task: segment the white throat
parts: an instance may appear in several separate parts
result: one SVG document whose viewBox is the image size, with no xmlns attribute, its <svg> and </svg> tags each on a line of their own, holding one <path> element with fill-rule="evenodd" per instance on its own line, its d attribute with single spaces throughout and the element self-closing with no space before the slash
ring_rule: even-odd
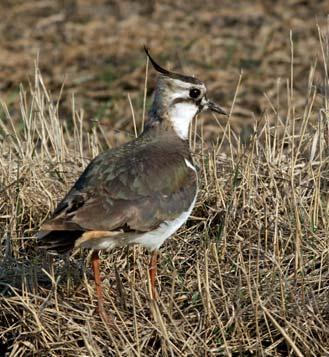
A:
<svg viewBox="0 0 329 357">
<path fill-rule="evenodd" d="M 172 106 L 169 112 L 169 118 L 172 123 L 174 129 L 177 134 L 181 139 L 185 140 L 188 138 L 188 134 L 189 126 L 192 120 L 196 114 L 198 110 L 197 105 L 191 102 L 181 102 L 176 104 Z"/>
</svg>

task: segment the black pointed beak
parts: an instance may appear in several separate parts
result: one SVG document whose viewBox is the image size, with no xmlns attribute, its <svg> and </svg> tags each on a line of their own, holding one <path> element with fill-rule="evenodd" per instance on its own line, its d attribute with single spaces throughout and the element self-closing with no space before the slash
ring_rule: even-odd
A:
<svg viewBox="0 0 329 357">
<path fill-rule="evenodd" d="M 213 102 L 209 100 L 208 100 L 206 104 L 205 105 L 204 109 L 208 109 L 214 112 L 225 115 L 228 115 L 228 113 L 222 108 Z"/>
</svg>

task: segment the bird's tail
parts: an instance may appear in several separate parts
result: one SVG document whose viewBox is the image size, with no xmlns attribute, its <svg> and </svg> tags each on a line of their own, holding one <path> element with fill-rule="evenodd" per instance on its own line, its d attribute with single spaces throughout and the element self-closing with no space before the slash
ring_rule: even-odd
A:
<svg viewBox="0 0 329 357">
<path fill-rule="evenodd" d="M 81 237 L 84 231 L 74 230 L 76 231 L 66 230 L 58 231 L 55 230 L 51 231 L 40 231 L 37 236 L 37 244 L 39 248 L 45 249 L 53 253 L 62 254 L 67 252 L 73 249 L 76 241 L 79 237 Z"/>
</svg>

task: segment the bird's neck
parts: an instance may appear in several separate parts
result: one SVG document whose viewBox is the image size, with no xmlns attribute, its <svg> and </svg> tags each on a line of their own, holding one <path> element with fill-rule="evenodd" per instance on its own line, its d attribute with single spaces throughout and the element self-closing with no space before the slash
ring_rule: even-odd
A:
<svg viewBox="0 0 329 357">
<path fill-rule="evenodd" d="M 152 131 L 156 136 L 156 133 L 160 133 L 166 131 L 172 131 L 174 135 L 176 135 L 182 140 L 188 140 L 189 127 L 192 120 L 196 114 L 198 110 L 197 106 L 191 103 L 187 102 L 178 102 L 170 106 L 166 105 L 159 97 L 155 96 L 151 108 L 149 112 L 148 119 L 145 125 L 145 132 Z"/>
<path fill-rule="evenodd" d="M 145 124 L 143 134 L 141 135 L 156 139 L 157 138 L 165 136 L 170 136 L 177 137 L 179 140 L 186 141 L 188 140 L 182 140 L 177 134 L 171 122 L 168 117 L 168 113 L 164 115 L 150 116 L 149 117 Z"/>
</svg>

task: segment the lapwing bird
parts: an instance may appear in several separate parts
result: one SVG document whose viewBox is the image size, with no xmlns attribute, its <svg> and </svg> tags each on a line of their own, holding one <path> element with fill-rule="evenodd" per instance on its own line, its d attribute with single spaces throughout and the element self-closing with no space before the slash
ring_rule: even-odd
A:
<svg viewBox="0 0 329 357">
<path fill-rule="evenodd" d="M 155 284 L 158 250 L 165 240 L 175 233 L 188 218 L 196 202 L 198 187 L 197 173 L 192 161 L 188 140 L 189 126 L 193 118 L 201 112 L 208 109 L 220 114 L 227 114 L 223 109 L 207 98 L 205 84 L 197 78 L 168 71 L 156 63 L 145 47 L 148 58 L 159 75 L 152 103 L 143 133 L 135 139 L 121 146 L 103 152 L 93 159 L 57 207 L 50 218 L 42 225 L 38 237 L 40 246 L 54 252 L 64 253 L 75 248 L 88 248 L 93 250 L 91 261 L 94 274 L 99 313 L 103 318 L 108 319 L 104 307 L 104 299 L 100 276 L 100 268 L 99 250 L 107 250 L 132 244 L 140 244 L 152 251 L 149 268 L 151 298 L 155 299 L 156 295 Z"/>
</svg>

